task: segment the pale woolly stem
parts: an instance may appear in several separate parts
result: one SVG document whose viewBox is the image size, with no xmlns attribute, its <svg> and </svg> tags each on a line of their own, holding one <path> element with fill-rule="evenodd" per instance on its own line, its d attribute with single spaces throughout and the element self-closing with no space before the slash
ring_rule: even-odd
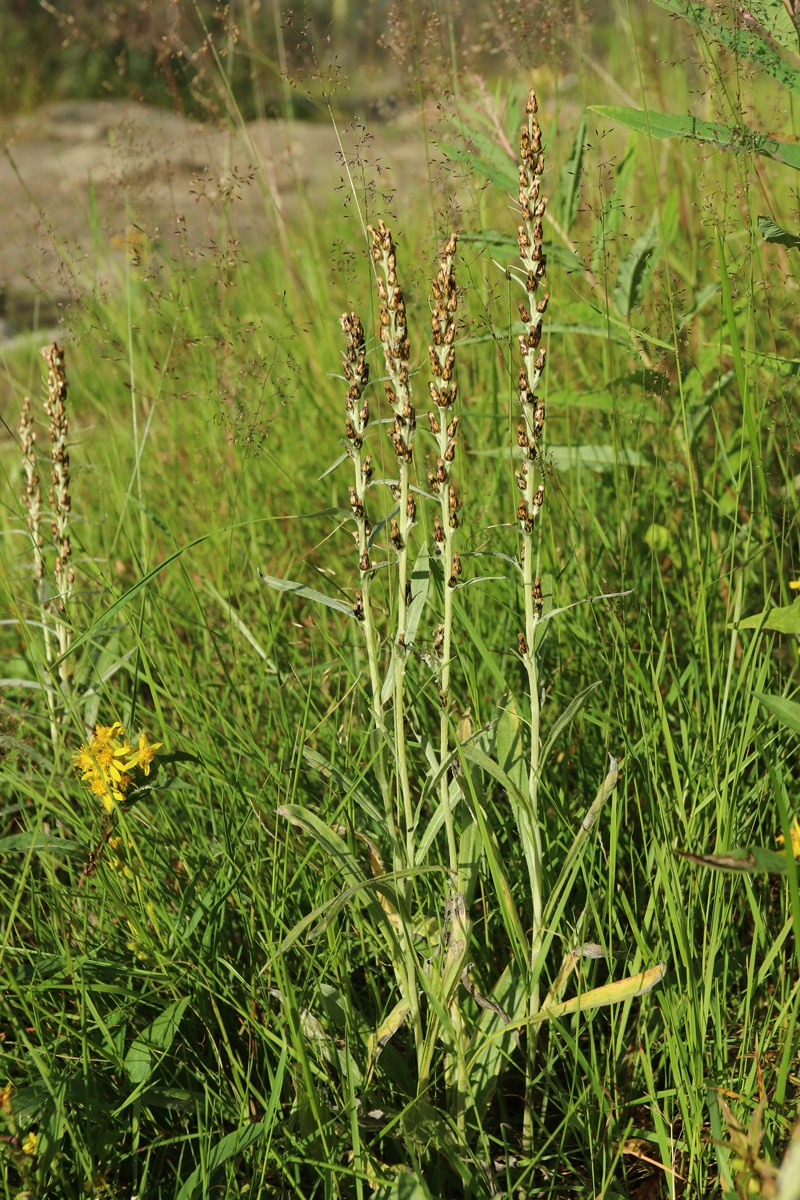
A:
<svg viewBox="0 0 800 1200">
<path fill-rule="evenodd" d="M 416 523 L 416 501 L 410 487 L 410 469 L 413 458 L 413 440 L 416 423 L 409 380 L 409 350 L 404 297 L 397 281 L 395 248 L 391 234 L 382 220 L 376 229 L 369 227 L 372 240 L 372 257 L 378 269 L 377 279 L 380 302 L 380 333 L 388 379 L 385 385 L 386 393 L 394 414 L 394 422 L 389 432 L 397 459 L 399 480 L 392 490 L 399 503 L 398 516 L 390 521 L 390 540 L 398 564 L 397 625 L 392 650 L 394 674 L 394 732 L 398 780 L 405 825 L 407 866 L 412 869 L 415 864 L 415 836 L 412 799 L 409 779 L 404 719 L 407 615 L 411 594 L 409 571 L 409 543 L 411 531 Z"/>
<path fill-rule="evenodd" d="M 434 639 L 434 650 L 441 663 L 439 672 L 440 726 L 440 761 L 444 763 L 449 751 L 450 683 L 452 650 L 453 592 L 462 570 L 460 558 L 454 547 L 454 532 L 458 525 L 458 498 L 451 480 L 451 466 L 455 456 L 458 415 L 451 415 L 457 393 L 457 385 L 453 375 L 455 362 L 455 315 L 458 297 L 453 268 L 457 239 L 452 233 L 443 251 L 439 272 L 433 284 L 432 339 L 429 349 L 431 371 L 430 394 L 436 409 L 428 414 L 432 434 L 436 438 L 438 452 L 435 472 L 428 476 L 431 490 L 440 497 L 440 514 L 434 518 L 434 550 L 442 561 L 444 581 L 444 614 Z M 440 801 L 444 811 L 450 871 L 455 874 L 458 868 L 458 857 L 449 792 L 449 780 L 446 772 L 440 780 Z"/>
<path fill-rule="evenodd" d="M 545 365 L 545 349 L 540 347 L 543 317 L 550 298 L 546 291 L 537 302 L 537 293 L 545 280 L 546 258 L 543 252 L 542 222 L 547 202 L 540 194 L 540 182 L 544 164 L 541 129 L 536 118 L 538 105 L 534 89 L 530 90 L 526 106 L 527 121 L 522 127 L 520 143 L 519 195 L 522 223 L 518 228 L 518 247 L 525 274 L 526 303 L 519 302 L 519 311 L 525 332 L 519 338 L 521 361 L 518 398 L 523 413 L 518 428 L 518 445 L 522 453 L 521 468 L 515 473 L 522 496 L 517 512 L 521 536 L 525 624 L 525 634 L 518 634 L 518 649 L 527 673 L 531 710 L 531 732 L 528 787 L 530 811 L 522 817 L 527 828 L 521 831 L 530 879 L 532 903 L 531 982 L 528 1009 L 530 1017 L 537 1013 L 540 1005 L 539 964 L 543 936 L 542 853 L 539 807 L 540 694 L 536 656 L 536 637 L 543 606 L 540 582 L 534 575 L 534 525 L 544 500 L 544 483 L 536 479 L 536 468 L 546 409 L 535 393 Z M 528 1039 L 525 1124 L 524 1137 L 528 1146 L 532 1136 L 532 1114 L 531 1091 L 536 1041 L 532 1035 Z"/>
<path fill-rule="evenodd" d="M 48 393 L 44 408 L 50 424 L 51 458 L 51 489 L 50 496 L 53 514 L 52 533 L 56 554 L 53 576 L 56 594 L 51 603 L 52 611 L 56 614 L 55 627 L 59 656 L 65 655 L 70 648 L 71 634 L 69 627 L 59 614 L 64 614 L 74 579 L 74 571 L 70 562 L 71 548 L 69 529 L 71 506 L 70 483 L 70 460 L 68 443 L 67 390 L 64 349 L 55 342 L 42 350 L 48 369 Z M 71 691 L 71 674 L 68 662 L 62 661 L 58 667 L 64 699 L 68 701 Z"/>
<path fill-rule="evenodd" d="M 44 598 L 44 539 L 41 530 L 42 515 L 40 479 L 36 459 L 36 434 L 33 426 L 30 399 L 25 396 L 19 426 L 22 465 L 25 487 L 22 499 L 26 514 L 26 523 L 31 541 L 33 561 L 33 577 L 43 632 L 45 665 L 48 669 L 53 659 L 53 634 L 50 609 Z M 55 748 L 58 736 L 55 702 L 49 676 L 44 685 L 52 742 Z"/>
</svg>

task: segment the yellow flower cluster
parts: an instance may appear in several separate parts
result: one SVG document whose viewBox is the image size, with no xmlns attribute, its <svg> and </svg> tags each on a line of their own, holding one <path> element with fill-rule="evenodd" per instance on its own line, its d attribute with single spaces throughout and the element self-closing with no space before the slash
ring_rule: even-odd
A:
<svg viewBox="0 0 800 1200">
<path fill-rule="evenodd" d="M 800 822 L 795 815 L 790 830 L 791 843 L 794 857 L 800 859 Z M 776 840 L 779 845 L 785 845 L 785 840 L 783 834 L 779 834 Z"/>
<path fill-rule="evenodd" d="M 97 725 L 87 745 L 83 745 L 73 755 L 73 764 L 92 793 L 100 799 L 108 813 L 112 812 L 115 805 L 124 802 L 126 793 L 135 782 L 134 772 L 139 772 L 145 776 L 149 775 L 155 752 L 163 743 L 149 743 L 146 733 L 141 734 L 138 740 L 138 748 L 131 744 L 121 723 L 117 721 L 110 726 Z"/>
</svg>

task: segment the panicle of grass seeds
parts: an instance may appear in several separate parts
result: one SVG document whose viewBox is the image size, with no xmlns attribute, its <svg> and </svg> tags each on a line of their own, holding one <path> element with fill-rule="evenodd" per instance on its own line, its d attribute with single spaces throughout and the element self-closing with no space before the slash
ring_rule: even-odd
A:
<svg viewBox="0 0 800 1200">
<path fill-rule="evenodd" d="M 22 498 L 26 514 L 26 523 L 30 534 L 33 552 L 33 564 L 37 593 L 41 594 L 41 587 L 44 575 L 43 538 L 41 531 L 41 494 L 40 479 L 36 462 L 36 434 L 33 426 L 30 399 L 27 395 L 24 399 L 20 420 L 19 429 L 23 473 L 25 481 L 25 490 Z"/>
<path fill-rule="evenodd" d="M 369 381 L 369 365 L 366 358 L 366 346 L 362 323 L 355 313 L 346 313 L 339 319 L 346 341 L 346 348 L 342 355 L 344 372 L 348 385 L 345 401 L 347 450 L 354 467 L 354 484 L 349 486 L 349 500 L 356 526 L 356 538 L 360 577 L 360 588 L 356 595 L 354 612 L 358 620 L 363 623 L 368 656 L 374 713 L 378 722 L 382 720 L 381 691 L 377 660 L 377 648 L 370 596 L 370 587 L 373 571 L 370 555 L 371 524 L 367 515 L 366 494 L 373 474 L 372 455 L 363 453 L 364 438 L 369 420 L 369 403 L 362 395 Z"/>
</svg>

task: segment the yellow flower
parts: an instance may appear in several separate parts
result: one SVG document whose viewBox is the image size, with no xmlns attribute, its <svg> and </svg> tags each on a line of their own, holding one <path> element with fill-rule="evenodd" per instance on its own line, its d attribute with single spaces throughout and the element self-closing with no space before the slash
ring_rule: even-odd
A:
<svg viewBox="0 0 800 1200">
<path fill-rule="evenodd" d="M 12 1085 L 9 1081 L 0 1091 L 0 1113 L 6 1116 L 10 1115 L 12 1111 L 11 1104 Z"/>
<path fill-rule="evenodd" d="M 150 744 L 146 734 L 139 735 L 138 750 L 131 746 L 122 723 L 118 721 L 109 726 L 97 725 L 89 740 L 88 745 L 83 745 L 72 756 L 73 765 L 93 794 L 101 800 L 107 812 L 112 813 L 115 804 L 124 803 L 126 791 L 135 783 L 132 771 L 138 769 L 147 777 L 156 751 L 163 743 Z"/>
<path fill-rule="evenodd" d="M 25 1155 L 33 1157 L 37 1154 L 37 1142 L 38 1140 L 36 1132 L 31 1131 L 27 1134 L 22 1143 L 22 1150 Z"/>
<path fill-rule="evenodd" d="M 795 580 L 789 581 L 789 588 L 796 590 L 800 589 L 800 578 Z"/>
<path fill-rule="evenodd" d="M 796 815 L 790 828 L 790 835 L 793 854 L 795 858 L 800 858 L 800 821 Z M 779 845 L 785 845 L 785 838 L 781 833 L 777 839 Z"/>
<path fill-rule="evenodd" d="M 150 772 L 150 766 L 155 756 L 155 752 L 164 744 L 160 743 L 149 744 L 147 734 L 143 733 L 139 736 L 138 743 L 138 750 L 132 753 L 132 757 L 124 764 L 126 771 L 138 766 L 146 777 Z"/>
</svg>

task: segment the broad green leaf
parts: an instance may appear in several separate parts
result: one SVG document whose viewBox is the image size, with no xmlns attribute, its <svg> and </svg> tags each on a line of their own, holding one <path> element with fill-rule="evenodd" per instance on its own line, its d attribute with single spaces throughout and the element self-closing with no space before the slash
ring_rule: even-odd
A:
<svg viewBox="0 0 800 1200">
<path fill-rule="evenodd" d="M 384 814 L 379 802 L 375 802 L 367 793 L 365 783 L 353 781 L 347 774 L 316 751 L 307 746 L 303 746 L 303 758 L 321 774 L 324 779 L 335 784 L 343 798 L 352 797 L 363 811 L 379 826 L 384 820 Z"/>
<path fill-rule="evenodd" d="M 527 766 L 527 751 L 524 728 L 513 696 L 509 695 L 500 703 L 500 715 L 495 725 L 494 734 L 494 756 L 496 761 L 521 794 L 526 797 L 528 793 Z"/>
<path fill-rule="evenodd" d="M 761 25 L 767 36 L 783 48 L 797 54 L 800 47 L 798 32 L 788 10 L 786 0 L 750 0 L 746 9 L 749 22 Z"/>
<path fill-rule="evenodd" d="M 619 265 L 617 280 L 613 295 L 615 306 L 620 313 L 629 318 L 632 310 L 641 303 L 647 281 L 652 272 L 656 256 L 661 251 L 658 215 L 656 211 L 652 217 L 649 226 L 636 240 L 628 253 Z"/>
<path fill-rule="evenodd" d="M 800 634 L 800 596 L 791 605 L 773 608 L 767 612 L 745 618 L 739 622 L 738 629 L 763 629 L 786 634 Z"/>
<path fill-rule="evenodd" d="M 74 842 L 61 838 L 57 838 L 40 831 L 31 831 L 8 835 L 0 840 L 0 854 L 17 853 L 50 853 L 56 855 L 78 856 L 85 852 L 81 846 Z"/>
<path fill-rule="evenodd" d="M 324 605 L 351 617 L 355 617 L 353 606 L 345 602 L 322 593 L 297 582 L 269 576 L 259 571 L 258 573 L 262 581 L 275 590 L 283 592 L 288 592 L 310 602 Z"/>
<path fill-rule="evenodd" d="M 187 996 L 168 1006 L 131 1044 L 124 1060 L 124 1069 L 130 1081 L 135 1085 L 144 1082 L 152 1072 L 153 1064 L 151 1051 L 166 1052 L 171 1045 L 189 1001 Z"/>
<path fill-rule="evenodd" d="M 788 700 L 781 697 L 759 693 L 755 693 L 757 699 L 783 724 L 796 733 L 800 733 L 800 703 Z"/>
<path fill-rule="evenodd" d="M 574 469 L 582 467 L 599 472 L 606 471 L 617 465 L 632 467 L 643 467 L 649 465 L 648 459 L 641 452 L 625 447 L 618 447 L 611 445 L 598 445 L 577 444 L 568 446 L 554 445 L 548 447 L 548 453 L 554 464 L 560 469 Z"/>
<path fill-rule="evenodd" d="M 787 869 L 787 860 L 784 852 L 757 846 L 727 851 L 719 854 L 700 855 L 678 850 L 679 856 L 701 866 L 726 872 L 753 874 L 761 873 L 784 874 Z"/>
<path fill-rule="evenodd" d="M 752 153 L 759 154 L 800 170 L 800 145 L 784 142 L 753 130 L 745 126 L 729 126 L 688 116 L 681 116 L 652 111 L 647 112 L 632 108 L 612 106 L 592 106 L 589 110 L 601 117 L 627 127 L 638 133 L 660 139 L 679 137 L 710 143 L 733 153 Z"/>
<path fill-rule="evenodd" d="M 587 117 L 584 111 L 575 134 L 570 155 L 560 171 L 558 194 L 555 201 L 555 205 L 561 229 L 568 234 L 577 216 L 580 197 L 580 184 L 583 168 L 583 159 L 586 145 Z"/>
<path fill-rule="evenodd" d="M 266 1122 L 247 1125 L 240 1130 L 225 1136 L 205 1152 L 203 1162 L 194 1170 L 186 1180 L 178 1193 L 177 1200 L 193 1200 L 213 1172 L 229 1160 L 237 1156 L 263 1137 L 268 1127 Z"/>
<path fill-rule="evenodd" d="M 757 219 L 758 230 L 764 242 L 780 244 L 788 248 L 800 248 L 800 236 L 784 229 L 770 218 L 760 215 Z"/>
<path fill-rule="evenodd" d="M 412 598 L 407 611 L 405 641 L 407 647 L 412 646 L 416 637 L 421 619 L 427 600 L 430 581 L 430 559 L 425 542 L 420 549 L 414 563 L 410 578 Z M 394 692 L 394 659 L 392 659 L 381 689 L 381 704 L 387 704 Z"/>
<path fill-rule="evenodd" d="M 751 28 L 735 29 L 723 23 L 717 10 L 691 0 L 653 0 L 656 4 L 675 15 L 683 17 L 697 28 L 708 34 L 734 53 L 738 59 L 747 59 L 755 63 L 775 78 L 791 92 L 800 95 L 800 72 L 783 61 L 767 42 Z M 780 31 L 779 10 L 786 19 L 784 23 L 795 34 L 789 48 L 797 50 L 797 37 L 784 6 L 778 1 L 772 5 L 772 11 L 764 14 L 765 25 L 773 37 Z"/>
</svg>

